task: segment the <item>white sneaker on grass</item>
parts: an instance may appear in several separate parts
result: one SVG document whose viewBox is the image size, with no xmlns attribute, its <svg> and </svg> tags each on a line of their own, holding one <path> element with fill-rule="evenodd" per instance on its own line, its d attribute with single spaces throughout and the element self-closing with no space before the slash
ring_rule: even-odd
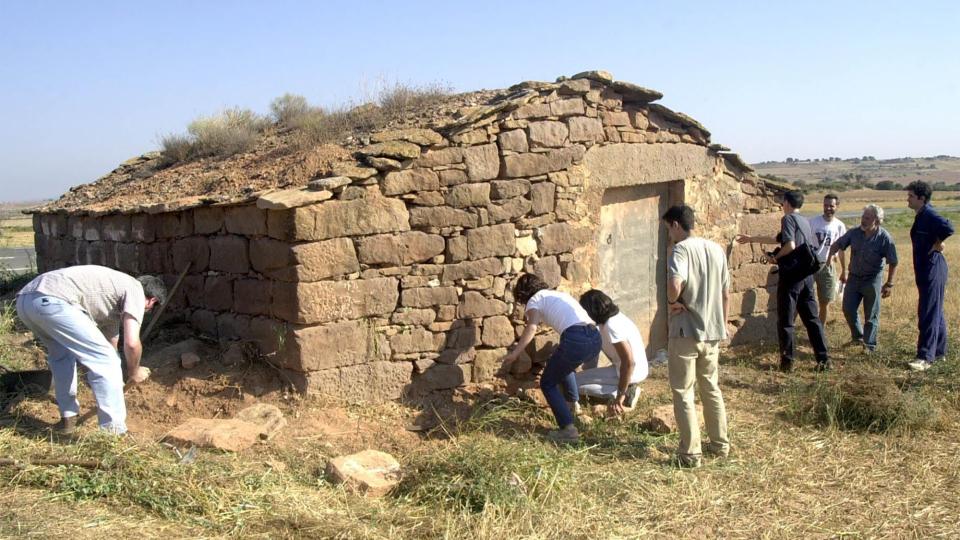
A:
<svg viewBox="0 0 960 540">
<path fill-rule="evenodd" d="M 921 359 L 918 359 L 913 361 L 908 364 L 911 370 L 915 371 L 919 371 L 921 372 L 926 370 L 931 367 L 931 363 Z"/>
</svg>

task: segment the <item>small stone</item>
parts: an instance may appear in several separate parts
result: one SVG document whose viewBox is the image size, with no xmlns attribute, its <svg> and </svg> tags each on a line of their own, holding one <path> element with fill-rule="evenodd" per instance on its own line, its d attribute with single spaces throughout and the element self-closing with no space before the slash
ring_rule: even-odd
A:
<svg viewBox="0 0 960 540">
<path fill-rule="evenodd" d="M 651 413 L 650 417 L 640 424 L 643 429 L 661 434 L 667 434 L 677 431 L 677 426 L 672 405 L 663 405 L 655 408 Z"/>
<path fill-rule="evenodd" d="M 379 171 L 388 171 L 399 170 L 402 166 L 401 162 L 390 158 L 370 156 L 366 156 L 365 161 L 372 167 Z"/>
<path fill-rule="evenodd" d="M 335 176 L 331 177 L 318 179 L 308 182 L 308 189 L 315 191 L 321 191 L 326 190 L 332 192 L 344 186 L 348 185 L 352 182 L 351 178 L 344 176 Z"/>
<path fill-rule="evenodd" d="M 308 188 L 297 188 L 295 189 L 283 190 L 270 192 L 263 195 L 258 198 L 256 204 L 257 208 L 274 210 L 287 209 L 313 204 L 330 199 L 334 194 L 329 191 L 318 191 Z"/>
<path fill-rule="evenodd" d="M 228 345 L 226 350 L 223 353 L 221 359 L 222 363 L 226 366 L 233 366 L 241 364 L 245 361 L 245 356 L 242 343 L 237 342 L 233 342 Z"/>
<path fill-rule="evenodd" d="M 382 157 L 399 160 L 408 159 L 412 159 L 420 157 L 420 147 L 416 144 L 397 140 L 393 140 L 370 145 L 359 150 L 360 155 L 375 157 Z"/>
<path fill-rule="evenodd" d="M 259 432 L 258 437 L 262 440 L 270 440 L 288 423 L 279 408 L 271 404 L 259 403 L 240 411 L 235 418 L 242 421 L 250 423 L 259 427 Z"/>
<path fill-rule="evenodd" d="M 184 369 L 192 369 L 198 365 L 201 361 L 199 355 L 194 352 L 183 352 L 180 357 L 181 367 Z"/>
<path fill-rule="evenodd" d="M 333 484 L 342 484 L 369 497 L 379 497 L 386 494 L 399 483 L 401 472 L 401 466 L 394 457 L 389 454 L 374 450 L 365 450 L 355 454 L 334 458 L 327 464 L 326 473 Z"/>
<path fill-rule="evenodd" d="M 369 167 L 363 167 L 349 163 L 338 163 L 332 167 L 332 171 L 335 176 L 343 176 L 355 179 L 361 180 L 369 178 L 377 174 L 377 169 Z"/>
<path fill-rule="evenodd" d="M 571 77 L 572 80 L 583 79 L 587 79 L 605 83 L 612 83 L 614 79 L 613 76 L 610 72 L 602 70 L 592 70 L 578 73 Z"/>
</svg>

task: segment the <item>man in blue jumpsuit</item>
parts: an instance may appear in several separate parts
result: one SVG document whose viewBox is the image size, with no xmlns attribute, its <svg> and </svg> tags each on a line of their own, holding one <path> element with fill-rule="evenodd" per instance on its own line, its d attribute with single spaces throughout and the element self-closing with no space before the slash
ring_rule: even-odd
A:
<svg viewBox="0 0 960 540">
<path fill-rule="evenodd" d="M 913 249 L 913 260 L 917 287 L 919 292 L 918 319 L 919 333 L 917 347 L 916 360 L 908 364 L 912 370 L 921 371 L 928 369 L 935 360 L 943 358 L 945 354 L 947 338 L 946 323 L 943 310 L 945 288 L 948 271 L 946 261 L 942 253 L 942 242 L 954 233 L 954 229 L 950 221 L 939 215 L 930 205 L 932 190 L 928 183 L 921 181 L 914 181 L 907 186 L 908 206 L 916 213 L 915 220 L 910 232 Z"/>
</svg>

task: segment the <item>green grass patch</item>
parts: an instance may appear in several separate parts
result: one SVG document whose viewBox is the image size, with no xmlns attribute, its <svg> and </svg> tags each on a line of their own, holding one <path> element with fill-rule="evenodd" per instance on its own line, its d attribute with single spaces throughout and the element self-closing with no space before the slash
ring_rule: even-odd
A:
<svg viewBox="0 0 960 540">
<path fill-rule="evenodd" d="M 788 384 L 783 393 L 786 415 L 801 424 L 845 430 L 876 433 L 909 432 L 938 428 L 940 424 L 940 411 L 932 399 L 920 388 L 906 386 L 885 372 L 860 368 L 850 368 L 841 373 L 835 373 L 819 377 L 812 382 L 796 380 Z"/>
</svg>

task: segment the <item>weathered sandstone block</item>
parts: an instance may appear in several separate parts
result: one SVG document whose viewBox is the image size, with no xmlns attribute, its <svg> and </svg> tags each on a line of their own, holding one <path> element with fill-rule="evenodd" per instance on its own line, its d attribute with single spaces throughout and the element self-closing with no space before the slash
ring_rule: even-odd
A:
<svg viewBox="0 0 960 540">
<path fill-rule="evenodd" d="M 491 198 L 496 199 L 507 199 L 517 197 L 521 197 L 527 194 L 531 188 L 531 184 L 529 180 L 525 179 L 518 179 L 514 180 L 495 180 L 490 182 L 490 188 Z"/>
<path fill-rule="evenodd" d="M 458 317 L 463 319 L 489 317 L 496 315 L 502 315 L 510 312 L 507 304 L 500 300 L 484 297 L 481 293 L 474 291 L 468 291 L 463 294 L 463 299 L 458 307 Z"/>
<path fill-rule="evenodd" d="M 513 343 L 516 339 L 514 327 L 507 316 L 494 316 L 483 319 L 482 342 L 485 345 L 495 347 L 506 347 Z"/>
<path fill-rule="evenodd" d="M 420 191 L 435 191 L 439 189 L 440 184 L 438 174 L 430 169 L 422 168 L 411 169 L 387 173 L 383 182 L 383 189 L 384 195 L 391 196 Z"/>
<path fill-rule="evenodd" d="M 268 238 L 256 238 L 250 241 L 250 256 L 253 269 L 272 279 L 283 281 L 317 281 L 359 271 L 360 267 L 352 240 L 348 238 L 340 238 L 292 245 L 287 243 Z"/>
<path fill-rule="evenodd" d="M 501 152 L 509 152 L 526 153 L 529 149 L 526 133 L 521 128 L 503 132 L 498 135 L 498 139 Z"/>
<path fill-rule="evenodd" d="M 396 307 L 399 296 L 398 283 L 395 278 L 377 278 L 373 279 L 329 282 L 325 281 L 306 283 L 275 283 L 273 315 L 288 321 L 304 324 L 331 322 L 340 319 L 355 319 L 372 315 L 381 315 L 393 312 Z"/>
<path fill-rule="evenodd" d="M 541 121 L 537 122 L 531 122 L 528 127 L 530 144 L 535 148 L 556 148 L 561 147 L 566 143 L 568 136 L 568 128 L 563 122 L 555 121 Z"/>
<path fill-rule="evenodd" d="M 415 207 L 410 210 L 409 215 L 409 226 L 414 227 L 428 227 L 439 228 L 455 226 L 467 227 L 468 228 L 476 227 L 478 219 L 477 215 L 466 211 L 447 207 Z"/>
<path fill-rule="evenodd" d="M 499 176 L 500 164 L 500 157 L 496 144 L 487 144 L 485 145 L 474 146 L 463 149 L 464 162 L 467 167 L 467 171 L 469 179 L 474 182 L 496 178 Z"/>
<path fill-rule="evenodd" d="M 510 223 L 498 225 L 478 228 L 469 230 L 465 233 L 468 249 L 468 258 L 474 260 L 497 256 L 512 256 L 515 249 L 515 226 Z"/>
<path fill-rule="evenodd" d="M 358 241 L 358 254 L 360 262 L 373 265 L 377 264 L 406 265 L 426 261 L 444 252 L 445 242 L 443 236 L 427 234 L 417 231 L 412 231 L 395 235 L 378 235 L 362 238 Z"/>
<path fill-rule="evenodd" d="M 458 293 L 456 287 L 422 287 L 418 288 L 404 289 L 401 293 L 401 305 L 409 307 L 422 308 L 445 305 L 456 305 L 459 301 Z"/>
<path fill-rule="evenodd" d="M 540 229 L 540 250 L 542 255 L 548 255 L 569 252 L 587 244 L 592 236 L 592 232 L 590 230 L 572 225 L 568 223 L 557 223 L 555 224 L 547 225 Z"/>
<path fill-rule="evenodd" d="M 503 273 L 503 263 L 497 258 L 490 258 L 474 261 L 469 261 L 456 264 L 445 265 L 442 276 L 442 282 L 446 284 L 459 280 L 468 279 L 475 279 L 486 276 L 493 275 L 499 275 Z"/>
<path fill-rule="evenodd" d="M 484 206 L 490 202 L 490 183 L 473 183 L 471 184 L 463 184 L 455 186 L 448 191 L 445 196 L 446 204 L 455 208 L 462 208 Z"/>
<path fill-rule="evenodd" d="M 384 197 L 370 197 L 368 198 L 345 201 L 327 201 L 323 203 L 289 210 L 271 211 L 268 215 L 268 228 L 271 237 L 283 240 L 324 240 L 330 238 L 404 231 L 409 230 L 409 215 L 403 201 Z"/>
<path fill-rule="evenodd" d="M 570 142 L 599 142 L 604 139 L 602 122 L 599 119 L 576 116 L 568 119 L 569 135 Z"/>
<path fill-rule="evenodd" d="M 209 238 L 210 256 L 209 266 L 212 270 L 232 273 L 243 274 L 248 272 L 250 268 L 248 253 L 248 240 L 242 236 L 215 236 Z"/>
</svg>

